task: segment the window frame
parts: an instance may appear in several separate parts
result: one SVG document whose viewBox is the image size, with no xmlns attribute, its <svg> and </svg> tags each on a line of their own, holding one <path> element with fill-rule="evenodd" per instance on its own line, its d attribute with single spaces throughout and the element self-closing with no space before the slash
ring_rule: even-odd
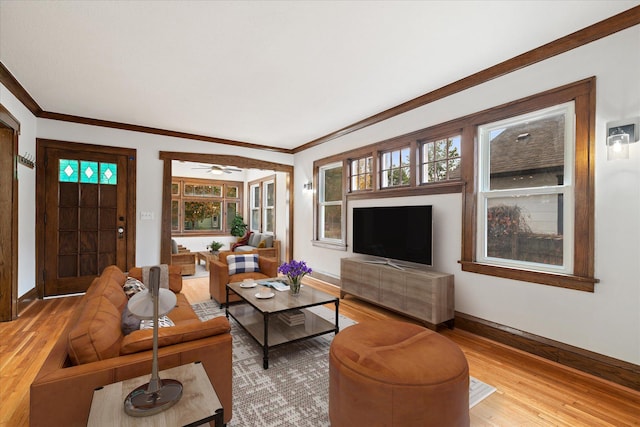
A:
<svg viewBox="0 0 640 427">
<path fill-rule="evenodd" d="M 510 266 L 500 266 L 484 262 L 478 255 L 477 240 L 480 229 L 476 212 L 478 193 L 477 181 L 478 165 L 463 158 L 463 178 L 466 182 L 463 207 L 463 227 L 462 258 L 460 262 L 464 271 L 528 282 L 592 292 L 598 280 L 594 276 L 594 183 L 595 161 L 595 77 L 586 79 L 480 112 L 468 117 L 463 136 L 463 153 L 467 150 L 474 149 L 478 127 L 486 123 L 491 123 L 573 101 L 575 114 L 575 141 L 573 165 L 573 190 L 574 204 L 571 224 L 564 224 L 565 231 L 568 226 L 573 226 L 573 268 L 571 273 L 561 272 L 540 271 Z"/>
<path fill-rule="evenodd" d="M 240 181 L 210 180 L 205 179 L 174 176 L 171 180 L 172 187 L 170 205 L 173 209 L 173 203 L 178 202 L 178 229 L 173 229 L 173 214 L 171 217 L 171 235 L 180 237 L 193 236 L 212 236 L 229 235 L 228 218 L 228 207 L 231 203 L 235 204 L 237 208 L 237 212 L 242 212 L 243 207 L 242 203 L 244 183 Z M 186 202 L 215 202 L 220 204 L 220 230 L 186 230 L 184 226 L 184 211 Z M 189 194 L 185 194 L 185 185 L 220 187 L 220 195 Z M 227 197 L 227 187 L 233 187 L 237 188 L 237 197 Z M 173 191 L 175 183 L 177 186 L 177 191 Z"/>
<path fill-rule="evenodd" d="M 346 195 L 347 173 L 349 165 L 347 159 L 339 155 L 334 157 L 314 162 L 314 167 L 315 187 L 318 191 L 314 191 L 314 227 L 313 244 L 317 246 L 341 250 L 346 250 Z M 324 171 L 339 167 L 342 169 L 341 180 L 342 196 L 339 201 L 324 202 L 322 197 L 324 186 Z M 340 239 L 330 238 L 325 238 L 323 234 L 324 226 L 323 220 L 324 216 L 323 214 L 325 206 L 341 206 L 341 217 L 340 221 L 341 235 Z"/>
<path fill-rule="evenodd" d="M 574 210 L 574 178 L 575 170 L 573 161 L 575 154 L 575 111 L 573 101 L 478 126 L 478 151 L 479 157 L 476 175 L 478 184 L 477 199 L 477 225 L 478 229 L 476 254 L 478 261 L 483 263 L 520 269 L 528 269 L 554 273 L 571 274 L 573 270 L 573 228 L 568 227 L 563 234 L 563 264 L 558 266 L 506 258 L 491 257 L 487 253 L 488 236 L 486 227 L 489 201 L 501 198 L 520 197 L 554 196 L 562 201 L 563 211 L 560 219 L 557 212 L 555 220 L 559 220 L 556 229 L 561 228 L 563 223 L 571 223 Z M 530 187 L 523 186 L 512 188 L 491 188 L 491 174 L 490 165 L 491 159 L 489 134 L 492 130 L 520 125 L 527 121 L 540 120 L 551 115 L 563 114 L 565 126 L 564 135 L 562 184 Z"/>
<path fill-rule="evenodd" d="M 277 185 L 276 175 L 272 175 L 256 180 L 248 182 L 249 194 L 248 200 L 249 210 L 249 230 L 258 233 L 262 233 L 275 236 L 276 226 L 277 200 Z M 273 202 L 274 202 L 273 206 L 267 206 L 266 188 L 268 184 L 272 184 L 274 193 Z M 273 209 L 273 230 L 269 231 L 265 230 L 267 210 Z M 258 213 L 259 223 L 257 228 L 254 227 L 253 215 L 254 211 Z M 258 189 L 258 194 L 256 197 L 255 190 Z"/>
</svg>

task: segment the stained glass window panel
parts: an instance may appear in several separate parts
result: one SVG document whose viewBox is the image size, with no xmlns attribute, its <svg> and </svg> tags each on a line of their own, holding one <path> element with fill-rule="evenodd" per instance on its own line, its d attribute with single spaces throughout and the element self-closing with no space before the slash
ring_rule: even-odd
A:
<svg viewBox="0 0 640 427">
<path fill-rule="evenodd" d="M 78 182 L 78 160 L 59 159 L 59 182 Z"/>
<path fill-rule="evenodd" d="M 117 184 L 117 165 L 112 163 L 100 163 L 100 184 L 115 185 Z"/>
<path fill-rule="evenodd" d="M 80 161 L 80 182 L 83 183 L 98 184 L 98 163 L 96 162 L 84 161 Z"/>
</svg>

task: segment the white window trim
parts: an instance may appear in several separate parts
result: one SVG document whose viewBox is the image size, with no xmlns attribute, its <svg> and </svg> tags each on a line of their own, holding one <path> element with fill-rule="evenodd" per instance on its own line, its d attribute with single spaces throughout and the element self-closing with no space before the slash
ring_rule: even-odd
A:
<svg viewBox="0 0 640 427">
<path fill-rule="evenodd" d="M 345 216 L 343 198 L 337 201 L 325 202 L 324 199 L 325 171 L 330 169 L 341 168 L 344 175 L 344 163 L 340 161 L 321 166 L 318 170 L 318 178 L 319 183 L 318 196 L 318 241 L 332 244 L 341 245 L 345 245 L 344 226 L 341 226 L 341 239 L 327 238 L 324 235 L 324 226 L 325 222 L 324 213 L 325 212 L 324 207 L 329 206 L 341 206 L 342 219 L 341 223 L 344 224 L 344 214 Z"/>
<path fill-rule="evenodd" d="M 574 194 L 575 170 L 574 166 L 575 152 L 575 110 L 573 101 L 532 112 L 478 127 L 479 160 L 478 169 L 478 178 L 479 188 L 477 202 L 477 219 L 478 229 L 476 254 L 478 262 L 499 266 L 555 273 L 573 274 L 574 248 L 574 229 L 575 201 Z M 490 198 L 539 195 L 537 194 L 563 194 L 563 265 L 561 266 L 490 257 L 486 256 L 486 242 L 487 238 L 486 221 L 487 203 Z M 564 111 L 565 117 L 564 174 L 563 185 L 502 190 L 489 190 L 490 179 L 489 156 L 490 145 L 488 136 L 492 130 L 503 128 L 522 122 L 528 119 L 538 119 L 557 114 Z"/>
<path fill-rule="evenodd" d="M 271 205 L 268 205 L 267 188 L 269 184 L 273 185 L 273 197 L 275 201 L 275 190 L 276 192 L 275 184 L 275 180 L 269 180 L 262 183 L 262 197 L 263 201 L 262 206 L 262 222 L 263 226 L 261 227 L 263 232 L 268 235 L 274 235 L 275 230 L 266 230 L 267 218 L 267 212 L 270 210 L 275 212 L 275 204 Z M 275 213 L 273 217 L 275 219 Z"/>
</svg>

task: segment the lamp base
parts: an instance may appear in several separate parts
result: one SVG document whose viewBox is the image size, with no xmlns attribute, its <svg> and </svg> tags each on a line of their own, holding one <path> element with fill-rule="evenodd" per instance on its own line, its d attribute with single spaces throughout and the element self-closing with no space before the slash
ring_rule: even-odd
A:
<svg viewBox="0 0 640 427">
<path fill-rule="evenodd" d="M 143 384 L 132 391 L 127 397 L 124 402 L 125 413 L 131 416 L 138 417 L 148 416 L 156 414 L 168 409 L 178 402 L 182 396 L 183 385 L 178 381 L 171 379 L 162 379 L 160 389 L 156 392 L 147 392 L 149 384 Z"/>
</svg>

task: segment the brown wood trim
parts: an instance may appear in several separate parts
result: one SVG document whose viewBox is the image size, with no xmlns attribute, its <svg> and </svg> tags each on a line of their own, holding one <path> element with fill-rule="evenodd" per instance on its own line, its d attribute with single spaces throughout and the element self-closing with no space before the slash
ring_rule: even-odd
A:
<svg viewBox="0 0 640 427">
<path fill-rule="evenodd" d="M 235 166 L 242 169 L 256 169 L 271 170 L 289 173 L 293 173 L 293 166 L 284 164 L 255 159 L 246 157 L 231 155 L 223 155 L 198 153 L 176 152 L 160 151 L 159 156 L 160 160 L 174 160 L 230 166 Z"/>
<path fill-rule="evenodd" d="M 28 291 L 18 299 L 18 316 L 33 302 L 37 300 L 37 291 L 35 287 Z"/>
<path fill-rule="evenodd" d="M 289 195 L 289 217 L 290 224 L 285 259 L 293 259 L 293 225 L 294 221 L 293 196 L 292 186 L 294 182 L 293 178 L 294 166 L 238 156 L 197 153 L 175 152 L 160 151 L 159 158 L 164 161 L 163 180 L 161 244 L 161 262 L 170 264 L 171 254 L 171 192 L 172 170 L 171 162 L 174 160 L 233 166 L 246 169 L 254 169 L 272 170 L 288 174 L 287 185 L 287 191 Z"/>
<path fill-rule="evenodd" d="M 295 148 L 292 153 L 297 153 L 388 119 L 476 86 L 526 67 L 569 51 L 636 25 L 640 24 L 640 6 L 636 6 L 621 13 L 517 56 L 485 69 L 461 79 L 362 120 Z"/>
<path fill-rule="evenodd" d="M 44 111 L 37 116 L 42 118 L 104 127 L 151 134 L 201 141 L 262 150 L 292 154 L 293 150 L 263 145 L 202 135 L 157 128 L 111 121 L 77 116 L 73 115 Z"/>
<path fill-rule="evenodd" d="M 0 82 L 33 114 L 37 116 L 42 113 L 42 109 L 26 90 L 11 73 L 1 61 L 0 64 Z"/>
<path fill-rule="evenodd" d="M 493 322 L 478 318 L 464 313 L 455 312 L 455 326 L 459 328 L 512 347 L 587 373 L 621 385 L 635 390 L 640 391 L 640 366 L 556 341 Z"/>
<path fill-rule="evenodd" d="M 0 125 L 4 124 L 5 126 L 11 128 L 20 135 L 20 124 L 18 120 L 0 103 Z"/>
<path fill-rule="evenodd" d="M 592 277 L 583 277 L 571 275 L 556 274 L 537 271 L 532 271 L 505 267 L 485 264 L 469 261 L 458 261 L 462 266 L 463 271 L 505 278 L 512 280 L 516 280 L 553 286 L 589 292 L 594 292 L 595 283 L 600 281 Z"/>
<path fill-rule="evenodd" d="M 385 189 L 380 189 L 376 191 L 366 191 L 350 193 L 346 196 L 348 201 L 357 200 L 369 200 L 385 198 L 405 197 L 423 195 L 433 195 L 444 194 L 461 193 L 465 185 L 462 181 L 445 181 L 440 183 L 418 185 L 413 187 L 396 187 Z"/>
</svg>

